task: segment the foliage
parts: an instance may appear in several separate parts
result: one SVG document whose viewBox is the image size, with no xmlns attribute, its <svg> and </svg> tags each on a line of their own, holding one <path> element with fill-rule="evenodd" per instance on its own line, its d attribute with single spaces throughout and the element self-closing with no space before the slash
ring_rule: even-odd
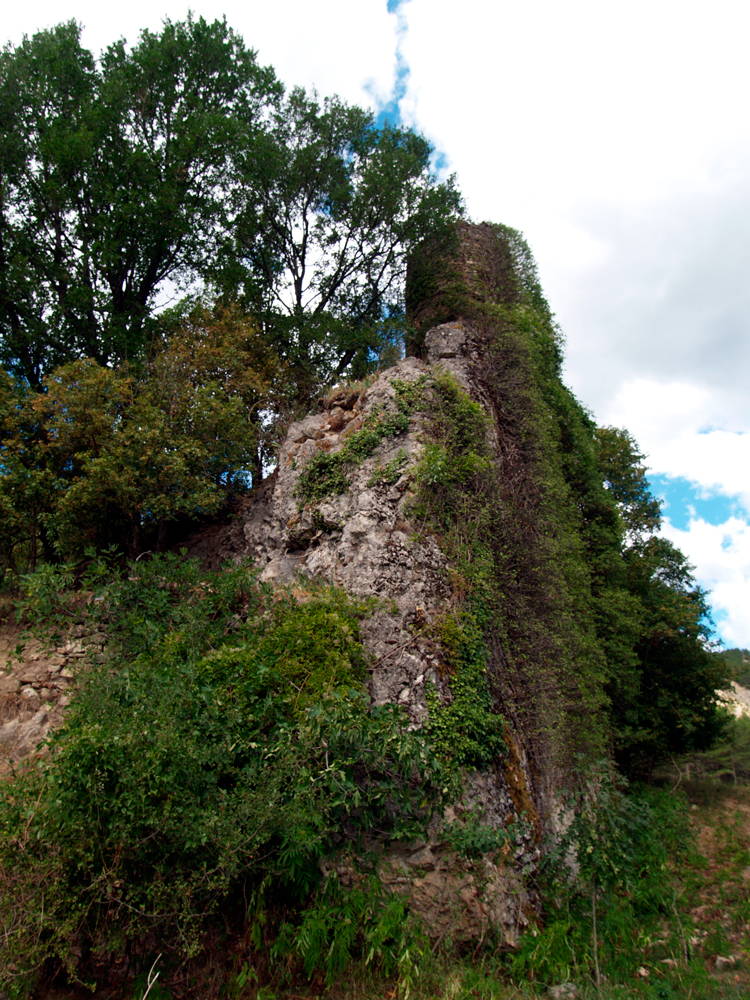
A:
<svg viewBox="0 0 750 1000">
<path fill-rule="evenodd" d="M 685 558 L 659 536 L 660 504 L 650 493 L 642 456 L 627 431 L 598 427 L 561 381 L 561 336 L 543 296 L 530 252 L 520 234 L 501 226 L 459 224 L 452 240 L 429 242 L 411 262 L 409 300 L 412 320 L 421 331 L 438 321 L 466 320 L 484 344 L 482 362 L 473 372 L 492 411 L 498 440 L 497 460 L 489 463 L 481 408 L 438 380 L 429 396 L 431 431 L 415 476 L 420 494 L 414 511 L 436 529 L 454 568 L 452 581 L 456 598 L 468 601 L 484 633 L 489 653 L 488 676 L 498 710 L 513 713 L 510 721 L 532 753 L 570 762 L 578 750 L 595 755 L 614 748 L 619 764 L 632 776 L 648 776 L 655 763 L 671 754 L 708 747 L 722 731 L 716 691 L 726 683 L 726 670 L 710 655 L 710 623 L 706 595 L 696 586 Z"/>
<path fill-rule="evenodd" d="M 472 524 L 468 516 L 480 507 L 475 492 L 479 477 L 490 468 L 486 442 L 487 422 L 481 407 L 467 396 L 448 373 L 437 373 L 429 383 L 394 383 L 399 409 L 405 413 L 419 407 L 429 414 L 431 438 L 424 442 L 420 460 L 412 472 L 419 491 L 412 512 L 425 521 L 431 520 L 439 529 L 471 534 Z M 488 650 L 478 615 L 469 602 L 460 614 L 445 614 L 431 629 L 444 657 L 451 694 L 448 704 L 441 704 L 436 690 L 428 691 L 429 718 L 424 730 L 437 751 L 457 769 L 482 767 L 496 759 L 506 749 L 503 738 L 504 720 L 496 711 L 487 676 Z M 475 559 L 471 567 L 476 568 L 481 559 Z M 457 556 L 455 543 L 450 555 Z"/>
<path fill-rule="evenodd" d="M 714 651 L 714 655 L 720 657 L 726 664 L 734 681 L 745 688 L 750 687 L 750 651 L 744 649 L 734 648 L 727 650 L 718 650 Z"/>
<path fill-rule="evenodd" d="M 459 616 L 446 615 L 434 631 L 445 659 L 451 694 L 449 704 L 441 704 L 436 691 L 428 690 L 429 717 L 424 727 L 424 732 L 437 753 L 444 757 L 456 769 L 468 768 L 477 769 L 490 765 L 506 751 L 504 739 L 505 720 L 496 711 L 487 680 L 488 649 L 477 620 L 470 612 L 466 611 Z"/>
<path fill-rule="evenodd" d="M 459 821 L 447 824 L 444 830 L 446 841 L 459 857 L 470 860 L 485 859 L 495 862 L 499 854 L 503 859 L 510 849 L 510 843 L 513 838 L 513 826 L 509 824 L 506 829 L 499 829 L 482 821 L 481 813 L 470 812 Z"/>
<path fill-rule="evenodd" d="M 548 848 L 541 874 L 545 904 L 545 926 L 528 932 L 512 964 L 517 974 L 529 974 L 546 983 L 584 976 L 593 971 L 600 986 L 604 975 L 617 981 L 630 977 L 641 963 L 648 938 L 673 911 L 675 898 L 670 866 L 685 856 L 689 845 L 686 800 L 647 788 L 628 789 L 625 780 L 617 776 L 609 762 L 602 762 L 579 772 L 580 786 L 560 805 L 564 831 Z"/>
<path fill-rule="evenodd" d="M 398 973 L 403 993 L 408 994 L 404 987 L 419 971 L 415 960 L 422 957 L 425 944 L 418 927 L 409 914 L 407 902 L 395 893 L 386 893 L 378 877 L 360 874 L 358 883 L 345 889 L 340 886 L 335 876 L 330 876 L 298 924 L 283 923 L 272 950 L 279 959 L 296 954 L 300 957 L 305 973 L 310 977 L 317 969 L 324 972 L 327 983 L 331 985 L 356 958 L 361 957 L 366 966 L 375 966 L 383 975 Z"/>
<path fill-rule="evenodd" d="M 424 138 L 408 130 L 387 125 L 377 128 L 370 113 L 332 97 L 320 102 L 297 87 L 275 110 L 269 129 L 262 133 L 240 163 L 246 199 L 236 227 L 236 241 L 223 276 L 235 294 L 243 294 L 265 321 L 273 343 L 284 344 L 284 355 L 302 379 L 333 380 L 351 365 L 356 378 L 368 367 L 372 353 L 379 354 L 392 338 L 403 336 L 402 291 L 406 255 L 428 234 L 447 225 L 461 208 L 453 179 L 438 185 L 430 170 L 431 148 Z"/>
<path fill-rule="evenodd" d="M 519 712 L 519 687 L 524 684 L 523 713 L 508 721 L 538 746 L 554 732 L 564 733 L 559 721 L 569 711 L 581 714 L 580 701 L 588 708 L 584 723 L 577 727 L 575 739 L 582 740 L 597 726 L 596 709 L 600 696 L 594 679 L 582 669 L 590 655 L 575 619 L 586 621 L 583 600 L 573 604 L 563 574 L 575 550 L 575 539 L 565 538 L 566 548 L 555 544 L 554 531 L 546 521 L 547 509 L 540 509 L 539 473 L 530 455 L 525 470 L 515 466 L 511 475 L 490 460 L 487 417 L 481 406 L 470 399 L 448 375 L 438 375 L 429 403 L 431 433 L 415 475 L 419 490 L 414 512 L 436 527 L 454 568 L 452 582 L 457 600 L 464 601 L 484 637 L 484 690 L 489 690 L 493 713 Z M 490 399 L 503 398 L 505 384 L 491 353 L 486 365 L 499 380 L 487 379 Z M 532 415 L 529 404 L 518 402 L 511 419 L 523 425 Z M 558 520 L 565 516 L 568 498 L 561 492 L 552 509 Z M 531 489 L 527 476 L 533 477 L 533 506 L 525 508 L 526 499 L 513 491 Z M 569 665 L 569 678 L 559 681 L 548 675 Z M 493 311 L 486 332 L 490 342 L 499 317 Z M 556 486 L 551 469 L 540 479 L 548 489 Z M 500 449 L 514 453 L 520 445 L 505 438 Z M 552 685 L 557 685 L 555 702 L 545 696 Z M 580 702 L 577 709 L 565 704 L 575 696 Z M 534 390 L 530 377 L 523 382 L 527 391 Z M 523 434 L 538 434 L 538 428 L 532 427 Z M 510 430 L 505 423 L 500 431 L 507 436 Z M 575 583 L 579 568 L 569 573 Z"/>
<path fill-rule="evenodd" d="M 598 449 L 598 460 L 599 468 L 604 477 L 604 483 L 614 499 L 626 530 L 631 538 L 639 538 L 658 529 L 661 518 L 661 502 L 652 496 L 643 463 L 645 456 L 639 451 L 635 441 L 627 431 L 611 427 L 598 427 L 595 432 Z"/>
<path fill-rule="evenodd" d="M 290 900 L 304 900 L 318 883 L 320 858 L 351 847 L 367 831 L 410 837 L 421 831 L 440 795 L 440 768 L 421 736 L 408 731 L 396 706 L 370 707 L 360 685 L 364 663 L 356 624 L 372 607 L 324 587 L 278 600 L 241 567 L 208 576 L 175 556 L 129 564 L 121 574 L 99 573 L 98 599 L 81 609 L 49 580 L 31 593 L 48 595 L 30 608 L 51 628 L 70 621 L 70 609 L 106 639 L 106 662 L 90 666 L 63 728 L 53 738 L 48 756 L 1 788 L 3 825 L 0 837 L 0 901 L 3 986 L 22 976 L 33 978 L 45 957 L 56 957 L 74 970 L 79 941 L 94 951 L 121 950 L 147 933 L 165 952 L 192 953 L 207 919 L 224 903 L 268 880 Z"/>
<path fill-rule="evenodd" d="M 369 480 L 368 485 L 372 486 L 377 484 L 394 485 L 401 477 L 404 468 L 408 461 L 408 457 L 405 449 L 399 448 L 395 456 L 383 467 L 377 470 L 373 477 Z"/>
<path fill-rule="evenodd" d="M 25 39 L 18 48 L 6 47 L 0 63 L 2 170 L 0 324 L 3 362 L 35 386 L 56 366 L 84 356 L 101 364 L 133 357 L 143 343 L 157 292 L 167 278 L 179 284 L 207 268 L 223 241 L 232 184 L 231 162 L 240 146 L 259 129 L 268 107 L 282 92 L 272 70 L 258 67 L 253 54 L 224 22 L 189 18 L 183 22 L 167 22 L 159 35 L 145 30 L 129 52 L 122 40 L 109 46 L 98 63 L 80 44 L 80 27 L 73 20 Z"/>
<path fill-rule="evenodd" d="M 262 411 L 284 405 L 283 367 L 268 349 L 253 323 L 234 308 L 196 306 L 175 329 L 165 331 L 141 370 L 102 367 L 92 360 L 69 362 L 46 377 L 42 393 L 33 393 L 3 373 L 6 420 L 3 427 L 0 493 L 9 515 L 1 528 L 6 569 L 22 570 L 27 559 L 33 568 L 41 549 L 46 558 L 80 556 L 85 545 L 125 544 L 135 556 L 145 544 L 164 548 L 168 523 L 214 513 L 234 494 L 245 491 L 258 474 L 258 464 L 274 449 L 263 423 Z"/>
<path fill-rule="evenodd" d="M 396 436 L 406 431 L 409 423 L 408 417 L 403 414 L 386 414 L 372 413 L 363 427 L 347 435 L 342 447 L 336 453 L 318 452 L 307 462 L 298 479 L 295 493 L 301 504 L 309 503 L 345 492 L 349 485 L 349 470 L 365 461 L 380 445 L 385 438 Z"/>
<path fill-rule="evenodd" d="M 734 784 L 740 783 L 750 784 L 750 717 L 741 716 L 727 721 L 722 737 L 713 747 L 705 752 L 704 760 L 707 772 L 725 781 L 731 780 Z"/>
<path fill-rule="evenodd" d="M 695 586 L 687 559 L 665 539 L 654 536 L 627 549 L 624 558 L 628 591 L 639 600 L 641 625 L 635 648 L 639 663 L 638 687 L 629 697 L 622 696 L 611 710 L 618 737 L 618 757 L 631 773 L 648 775 L 656 762 L 671 755 L 708 749 L 722 733 L 725 719 L 716 694 L 728 681 L 725 663 L 711 655 L 709 644 L 710 622 L 706 593 Z"/>
<path fill-rule="evenodd" d="M 677 783 L 681 783 L 684 777 L 691 778 L 703 777 L 708 780 L 724 783 L 735 787 L 750 784 L 750 718 L 744 715 L 738 717 L 725 713 L 721 737 L 710 747 L 702 751 L 673 757 L 667 767 L 669 774 Z"/>
<path fill-rule="evenodd" d="M 630 434 L 610 428 L 599 429 L 560 380 L 559 333 L 531 273 L 528 281 L 517 276 L 519 304 L 478 303 L 463 296 L 463 309 L 494 346 L 484 359 L 485 389 L 497 408 L 501 458 L 497 490 L 504 499 L 495 521 L 495 573 L 501 579 L 503 628 L 494 643 L 502 648 L 502 678 L 513 660 L 508 696 L 515 701 L 521 676 L 530 702 L 550 685 L 563 712 L 548 708 L 537 715 L 540 731 L 557 731 L 556 741 L 580 745 L 583 733 L 591 751 L 614 744 L 618 761 L 631 776 L 647 776 L 656 762 L 672 753 L 708 746 L 721 732 L 716 691 L 726 683 L 726 672 L 710 657 L 710 623 L 706 595 L 696 586 L 685 558 L 657 534 L 661 506 L 650 494 L 641 455 Z M 519 244 L 517 238 L 510 252 L 518 276 Z"/>
<path fill-rule="evenodd" d="M 57 366 L 86 357 L 102 365 L 135 359 L 152 336 L 158 295 L 168 281 L 182 290 L 199 280 L 212 282 L 228 302 L 239 296 L 261 321 L 265 339 L 291 365 L 298 397 L 306 399 L 324 382 L 353 363 L 363 369 L 402 332 L 400 304 L 405 252 L 428 233 L 444 226 L 461 208 L 453 182 L 438 183 L 429 166 L 431 146 L 411 130 L 376 126 L 372 114 L 332 97 L 324 106 L 298 88 L 285 95 L 272 69 L 258 66 L 254 54 L 225 22 L 188 16 L 184 22 L 166 22 L 160 34 L 143 30 L 131 49 L 121 40 L 109 46 L 98 61 L 80 44 L 80 26 L 71 20 L 4 49 L 0 63 L 0 363 L 37 389 Z"/>
</svg>

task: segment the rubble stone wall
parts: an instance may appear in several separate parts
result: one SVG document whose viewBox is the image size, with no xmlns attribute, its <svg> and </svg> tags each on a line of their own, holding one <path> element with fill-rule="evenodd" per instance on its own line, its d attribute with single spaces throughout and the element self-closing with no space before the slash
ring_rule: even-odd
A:
<svg viewBox="0 0 750 1000">
<path fill-rule="evenodd" d="M 421 358 L 409 357 L 367 383 L 333 390 L 322 403 L 319 411 L 290 426 L 273 476 L 255 492 L 242 514 L 231 523 L 194 537 L 188 552 L 214 570 L 227 560 L 251 559 L 262 580 L 277 586 L 294 586 L 299 576 L 342 587 L 353 596 L 381 598 L 376 612 L 361 623 L 361 638 L 370 658 L 369 689 L 373 702 L 402 704 L 414 728 L 423 724 L 428 714 L 427 690 L 433 690 L 444 704 L 451 701 L 450 679 L 431 625 L 461 602 L 453 590 L 450 565 L 438 539 L 414 518 L 412 508 L 416 495 L 415 473 L 429 429 L 417 402 L 404 429 L 383 439 L 363 461 L 347 465 L 348 482 L 344 491 L 312 501 L 301 499 L 300 479 L 312 458 L 339 453 L 355 433 L 399 412 L 399 387 L 417 383 L 427 396 L 436 370 L 445 369 L 492 416 L 492 406 L 481 376 L 484 345 L 470 323 L 457 317 L 426 331 Z M 432 824 L 428 841 L 412 845 L 379 843 L 371 844 L 383 882 L 409 897 L 434 937 L 479 941 L 491 930 L 510 946 L 535 912 L 520 873 L 534 863 L 539 854 L 540 820 L 533 806 L 534 778 L 521 745 L 508 730 L 508 759 L 489 770 L 468 777 L 462 800 L 453 812 Z M 30 643 L 18 664 L 9 657 L 17 637 L 9 632 L 2 639 L 7 673 L 0 682 L 0 695 L 18 711 L 0 726 L 0 750 L 17 759 L 29 754 L 51 726 L 56 724 L 70 696 L 85 646 L 96 639 L 73 633 L 61 647 L 49 651 Z M 448 842 L 446 830 L 450 821 L 473 813 L 492 828 L 503 829 L 517 819 L 525 829 L 496 860 L 459 861 Z M 478 288 L 487 284 L 487 259 L 501 276 L 506 262 L 490 227 L 466 228 L 466 275 Z M 490 446 L 498 447 L 497 430 L 490 419 Z M 339 878 L 353 877 L 343 867 Z"/>
<path fill-rule="evenodd" d="M 63 711 L 70 702 L 76 683 L 76 678 L 86 654 L 84 634 L 74 631 L 59 645 L 49 648 L 37 639 L 25 639 L 10 610 L 6 608 L 0 620 L 0 773 L 32 754 L 50 730 L 62 721 Z"/>
</svg>

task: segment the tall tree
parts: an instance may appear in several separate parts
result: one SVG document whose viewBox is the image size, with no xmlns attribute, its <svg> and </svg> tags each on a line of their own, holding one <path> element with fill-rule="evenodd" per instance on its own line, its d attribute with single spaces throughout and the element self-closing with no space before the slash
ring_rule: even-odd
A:
<svg viewBox="0 0 750 1000">
<path fill-rule="evenodd" d="M 237 151 L 257 129 L 282 90 L 271 69 L 260 69 L 253 54 L 224 22 L 189 18 L 184 23 L 166 23 L 160 35 L 144 31 L 130 52 L 121 40 L 107 49 L 99 66 L 80 44 L 80 27 L 71 21 L 5 50 L 0 61 L 0 327 L 3 362 L 35 385 L 59 363 L 84 355 L 106 363 L 132 356 L 143 343 L 146 324 L 160 288 L 168 279 L 180 286 L 204 272 L 232 224 L 228 213 Z"/>
<path fill-rule="evenodd" d="M 645 457 L 640 451 L 637 444 L 629 431 L 608 426 L 596 428 L 596 441 L 598 446 L 599 464 L 604 477 L 605 485 L 616 504 L 628 538 L 633 542 L 657 530 L 661 522 L 661 502 L 651 494 L 644 464 Z"/>
<path fill-rule="evenodd" d="M 144 31 L 132 50 L 121 41 L 109 46 L 98 63 L 80 44 L 80 27 L 71 21 L 5 49 L 0 56 L 0 361 L 36 387 L 57 365 L 86 356 L 106 365 L 133 358 L 147 339 L 159 294 L 167 282 L 180 289 L 198 280 L 215 282 L 228 300 L 240 293 L 282 355 L 295 366 L 301 395 L 353 364 L 368 365 L 385 343 L 400 306 L 405 257 L 414 244 L 454 217 L 461 204 L 453 183 L 439 184 L 430 169 L 431 145 L 410 130 L 376 126 L 371 114 L 333 98 L 322 103 L 296 89 L 286 97 L 271 68 L 259 68 L 254 55 L 224 22 L 189 18 L 185 22 L 167 23 L 159 34 Z"/>
<path fill-rule="evenodd" d="M 432 148 L 424 138 L 407 129 L 376 125 L 371 113 L 333 98 L 322 101 L 295 88 L 276 110 L 267 131 L 257 133 L 256 143 L 248 146 L 241 162 L 243 207 L 237 223 L 235 248 L 221 276 L 235 294 L 242 294 L 264 321 L 268 332 L 288 360 L 310 384 L 341 375 L 353 362 L 361 367 L 382 350 L 403 312 L 403 287 L 407 255 L 413 247 L 452 222 L 461 211 L 461 200 L 452 178 L 439 184 L 430 167 Z"/>
<path fill-rule="evenodd" d="M 597 428 L 595 434 L 599 470 L 610 502 L 614 502 L 620 522 L 618 559 L 612 561 L 595 598 L 599 634 L 607 655 L 611 722 L 616 754 L 621 765 L 634 776 L 648 777 L 655 764 L 671 755 L 704 750 L 722 733 L 723 719 L 715 692 L 727 683 L 728 673 L 725 664 L 711 653 L 711 622 L 706 593 L 696 584 L 686 557 L 658 533 L 661 521 L 661 502 L 651 494 L 643 455 L 629 432 L 611 427 Z"/>
</svg>

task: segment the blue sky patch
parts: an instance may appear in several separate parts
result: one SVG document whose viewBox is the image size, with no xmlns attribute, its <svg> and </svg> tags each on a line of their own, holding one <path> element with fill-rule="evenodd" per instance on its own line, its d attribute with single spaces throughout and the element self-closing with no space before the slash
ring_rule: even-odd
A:
<svg viewBox="0 0 750 1000">
<path fill-rule="evenodd" d="M 717 493 L 710 493 L 687 479 L 654 474 L 648 474 L 652 493 L 665 501 L 662 509 L 664 516 L 669 518 L 673 526 L 681 530 L 688 530 L 690 517 L 703 518 L 708 524 L 718 525 L 724 523 L 733 515 L 742 517 L 746 516 L 738 497 L 730 497 Z"/>
<path fill-rule="evenodd" d="M 728 642 L 724 637 L 721 628 L 729 623 L 729 615 L 725 609 L 711 608 L 711 616 L 714 626 L 714 631 L 711 638 L 721 642 L 725 648 L 733 648 L 735 644 Z M 709 605 L 710 603 L 710 595 L 709 597 Z"/>
<path fill-rule="evenodd" d="M 375 119 L 377 127 L 382 128 L 386 123 L 397 127 L 402 125 L 399 104 L 406 92 L 410 70 L 401 52 L 399 39 L 396 52 L 396 76 L 392 93 L 388 101 L 379 108 Z M 407 0 L 387 0 L 387 8 L 389 13 L 398 15 L 399 9 Z M 399 23 L 401 30 L 405 26 L 399 17 Z"/>
</svg>

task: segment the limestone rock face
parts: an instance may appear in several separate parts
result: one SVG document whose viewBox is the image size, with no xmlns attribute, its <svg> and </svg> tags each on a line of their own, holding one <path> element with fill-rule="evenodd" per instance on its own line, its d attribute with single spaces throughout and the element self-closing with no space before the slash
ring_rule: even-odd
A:
<svg viewBox="0 0 750 1000">
<path fill-rule="evenodd" d="M 349 469 L 347 490 L 304 503 L 300 496 L 300 479 L 310 461 L 321 454 L 335 455 L 366 422 L 398 413 L 398 386 L 417 384 L 427 394 L 436 369 L 446 369 L 472 397 L 490 409 L 476 374 L 481 365 L 481 344 L 470 325 L 458 319 L 431 329 L 424 338 L 425 359 L 408 357 L 363 388 L 344 388 L 330 395 L 319 412 L 289 426 L 276 471 L 240 519 L 222 533 L 197 539 L 189 552 L 215 567 L 225 558 L 251 558 L 264 582 L 293 586 L 298 576 L 323 580 L 359 597 L 382 597 L 381 609 L 360 624 L 361 638 L 371 658 L 369 689 L 374 703 L 397 703 L 405 707 L 414 726 L 422 725 L 428 714 L 426 690 L 432 687 L 444 704 L 451 700 L 450 685 L 442 665 L 440 648 L 429 636 L 429 623 L 455 604 L 450 581 L 450 566 L 435 537 L 422 529 L 411 510 L 416 490 L 414 476 L 427 432 L 425 412 L 413 411 L 406 431 L 384 439 L 364 462 Z M 510 739 L 510 764 L 469 778 L 462 804 L 434 826 L 428 844 L 370 844 L 380 858 L 376 869 L 384 885 L 407 896 L 433 937 L 476 942 L 491 931 L 510 946 L 535 913 L 518 871 L 538 859 L 538 830 L 523 813 L 522 804 L 531 800 L 525 786 L 530 780 L 526 760 Z M 525 820 L 528 829 L 498 862 L 459 860 L 445 839 L 446 824 L 471 811 L 495 829 L 504 829 L 515 817 Z M 345 863 L 338 875 L 343 884 L 357 876 Z"/>
<path fill-rule="evenodd" d="M 298 494 L 299 479 L 308 462 L 318 453 L 336 454 L 369 417 L 398 413 L 396 385 L 421 381 L 427 392 L 434 364 L 450 372 L 464 389 L 481 401 L 481 391 L 472 378 L 471 369 L 480 356 L 471 328 L 459 321 L 438 326 L 426 335 L 427 360 L 407 358 L 358 391 L 344 389 L 330 396 L 321 412 L 290 425 L 273 478 L 246 512 L 240 527 L 235 524 L 218 540 L 214 535 L 197 541 L 189 551 L 217 567 L 224 558 L 251 558 L 264 582 L 292 585 L 297 575 L 324 580 L 358 597 L 381 596 L 391 605 L 361 624 L 362 639 L 372 656 L 371 693 L 374 703 L 394 702 L 406 706 L 416 725 L 426 718 L 425 684 L 433 684 L 446 699 L 450 694 L 441 676 L 439 651 L 413 627 L 416 621 L 428 622 L 445 609 L 450 597 L 449 566 L 434 536 L 422 534 L 409 513 L 414 496 L 413 469 L 421 454 L 425 415 L 416 410 L 405 432 L 383 441 L 370 457 L 351 470 L 348 491 L 303 505 Z M 393 462 L 400 462 L 400 474 L 394 482 L 383 481 L 382 471 Z"/>
<path fill-rule="evenodd" d="M 341 414 L 335 397 L 320 414 L 292 425 L 280 455 L 273 496 L 260 517 L 251 510 L 244 525 L 245 551 L 261 569 L 261 580 L 276 583 L 291 583 L 297 574 L 324 579 L 358 597 L 377 595 L 385 599 L 385 608 L 363 623 L 363 639 L 374 659 L 370 691 L 375 702 L 398 702 L 408 707 L 415 722 L 421 722 L 427 709 L 424 697 L 425 681 L 440 686 L 438 654 L 430 642 L 415 637 L 414 618 L 434 615 L 448 597 L 446 561 L 434 537 L 418 535 L 407 511 L 413 496 L 410 472 L 421 451 L 419 414 L 412 416 L 408 430 L 394 438 L 386 438 L 371 456 L 351 471 L 349 491 L 302 507 L 295 492 L 306 463 L 318 452 L 336 453 L 370 415 L 397 413 L 395 382 L 414 382 L 430 373 L 426 364 L 410 358 L 381 376 L 355 397 Z M 395 482 L 382 482 L 382 469 L 399 460 L 404 469 Z"/>
</svg>

